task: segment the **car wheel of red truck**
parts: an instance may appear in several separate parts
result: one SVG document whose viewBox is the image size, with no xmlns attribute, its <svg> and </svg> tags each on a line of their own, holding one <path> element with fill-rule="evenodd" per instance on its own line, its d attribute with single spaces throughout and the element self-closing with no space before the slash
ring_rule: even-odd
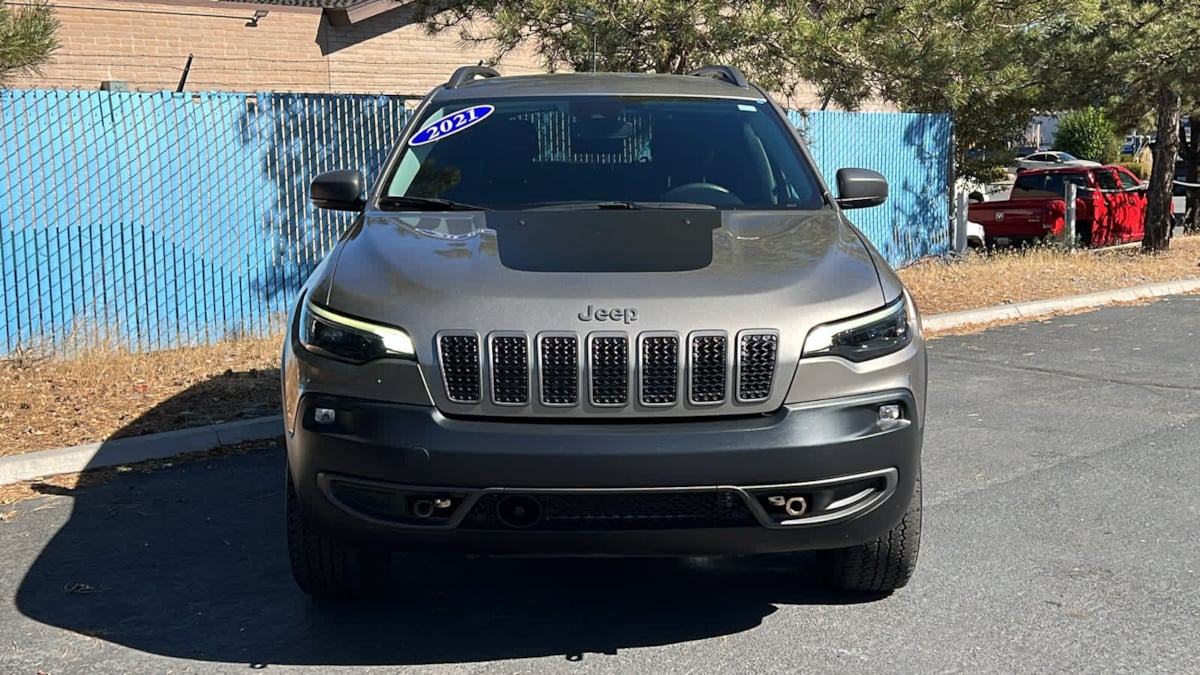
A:
<svg viewBox="0 0 1200 675">
<path fill-rule="evenodd" d="M 844 590 L 856 592 L 890 592 L 906 586 L 916 569 L 920 539 L 922 502 L 920 477 L 918 477 L 910 504 L 901 522 L 885 535 L 863 545 L 829 551 L 824 554 L 826 564 L 836 586 Z"/>
</svg>

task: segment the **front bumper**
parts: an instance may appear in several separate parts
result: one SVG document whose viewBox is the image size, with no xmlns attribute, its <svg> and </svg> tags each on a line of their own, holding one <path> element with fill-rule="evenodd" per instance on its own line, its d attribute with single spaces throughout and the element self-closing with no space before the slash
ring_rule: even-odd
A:
<svg viewBox="0 0 1200 675">
<path fill-rule="evenodd" d="M 312 525 L 355 543 L 396 549 L 531 554 L 698 555 L 758 553 L 851 546 L 879 537 L 900 522 L 909 504 L 920 468 L 922 422 L 910 391 L 900 390 L 810 404 L 786 406 L 769 415 L 720 419 L 588 423 L 451 419 L 430 408 L 309 394 L 300 401 L 296 431 L 288 437 L 289 466 L 301 509 Z M 880 423 L 877 409 L 884 404 L 899 404 L 904 412 L 900 422 Z M 335 423 L 315 423 L 315 408 L 335 409 Z"/>
</svg>

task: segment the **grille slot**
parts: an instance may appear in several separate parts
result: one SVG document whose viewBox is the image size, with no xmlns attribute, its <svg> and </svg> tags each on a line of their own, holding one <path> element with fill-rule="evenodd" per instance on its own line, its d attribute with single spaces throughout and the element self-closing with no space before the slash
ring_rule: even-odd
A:
<svg viewBox="0 0 1200 675">
<path fill-rule="evenodd" d="M 481 398 L 479 339 L 476 335 L 452 334 L 440 336 L 438 344 L 440 361 L 447 397 L 455 403 L 479 403 Z"/>
<path fill-rule="evenodd" d="M 679 338 L 675 335 L 645 335 L 641 337 L 640 370 L 640 402 L 646 406 L 667 406 L 676 404 L 678 397 L 679 351 Z"/>
<path fill-rule="evenodd" d="M 593 335 L 589 341 L 589 382 L 591 403 L 596 406 L 622 406 L 628 404 L 629 378 L 629 339 L 622 335 Z"/>
<path fill-rule="evenodd" d="M 524 405 L 529 403 L 529 373 L 528 342 L 524 335 L 492 335 L 490 345 L 490 358 L 492 385 L 492 400 L 499 405 Z"/>
<path fill-rule="evenodd" d="M 739 337 L 738 354 L 737 400 L 744 403 L 764 401 L 770 397 L 777 356 L 779 338 L 777 333 L 771 332 L 754 331 L 741 333 Z"/>
<path fill-rule="evenodd" d="M 727 336 L 723 334 L 698 334 L 691 336 L 689 374 L 689 396 L 691 403 L 698 405 L 713 405 L 725 401 L 727 386 L 727 359 L 728 343 Z"/>
<path fill-rule="evenodd" d="M 573 335 L 546 335 L 539 338 L 539 353 L 541 400 L 545 406 L 569 406 L 578 404 L 579 380 L 579 355 L 578 338 Z"/>
</svg>

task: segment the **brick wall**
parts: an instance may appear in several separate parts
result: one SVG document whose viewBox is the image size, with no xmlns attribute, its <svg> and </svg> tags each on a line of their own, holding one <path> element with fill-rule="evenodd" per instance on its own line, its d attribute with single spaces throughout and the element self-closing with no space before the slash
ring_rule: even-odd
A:
<svg viewBox="0 0 1200 675">
<path fill-rule="evenodd" d="M 62 46 L 40 74 L 15 79 L 10 85 L 18 88 L 97 89 L 104 80 L 124 81 L 136 92 L 176 88 L 189 54 L 195 55 L 186 84 L 191 91 L 376 93 L 422 95 L 445 80 L 454 68 L 493 56 L 492 46 L 465 44 L 455 29 L 431 37 L 404 6 L 345 27 L 331 25 L 320 10 L 282 6 L 263 7 L 270 13 L 253 28 L 246 25 L 258 6 L 238 3 L 215 3 L 205 0 L 161 0 L 155 3 L 118 0 L 54 0 L 62 26 L 59 35 Z M 505 56 L 499 67 L 504 74 L 528 74 L 542 71 L 538 58 L 529 50 L 518 50 Z M 812 92 L 803 88 L 789 95 L 776 95 L 781 105 L 794 108 L 818 108 L 820 103 Z M 871 102 L 863 110 L 889 110 L 893 107 Z"/>
<path fill-rule="evenodd" d="M 97 89 L 104 80 L 124 81 L 137 92 L 176 88 L 189 54 L 195 55 L 186 83 L 189 90 L 423 94 L 446 78 L 454 68 L 492 55 L 490 46 L 462 45 L 457 32 L 429 36 L 403 7 L 343 28 L 330 25 L 319 10 L 273 6 L 256 28 L 246 27 L 255 7 L 229 3 L 129 2 L 118 0 L 56 1 L 62 26 L 59 36 L 62 46 L 41 73 L 13 80 L 12 86 L 20 88 Z M 541 72 L 536 57 L 524 51 L 507 55 L 500 67 L 507 75 Z"/>
</svg>

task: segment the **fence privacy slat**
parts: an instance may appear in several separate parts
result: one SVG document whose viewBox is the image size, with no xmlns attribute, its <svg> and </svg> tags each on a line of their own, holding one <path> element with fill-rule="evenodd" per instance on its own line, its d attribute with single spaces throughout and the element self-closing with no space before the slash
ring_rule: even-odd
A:
<svg viewBox="0 0 1200 675">
<path fill-rule="evenodd" d="M 319 172 L 335 168 L 358 169 L 373 181 L 418 101 L 407 97 L 317 94 L 141 93 L 90 91 L 0 90 L 0 284 L 6 299 L 0 311 L 0 353 L 67 338 L 106 339 L 139 351 L 197 344 L 231 336 L 268 334 L 286 312 L 294 293 L 353 218 L 351 214 L 315 211 L 307 201 L 308 183 Z M 878 170 L 889 179 L 892 194 L 885 206 L 850 212 L 850 217 L 894 266 L 949 250 L 951 121 L 948 115 L 814 112 L 790 115 L 809 140 L 815 160 L 831 185 L 838 167 L 855 166 Z"/>
</svg>

